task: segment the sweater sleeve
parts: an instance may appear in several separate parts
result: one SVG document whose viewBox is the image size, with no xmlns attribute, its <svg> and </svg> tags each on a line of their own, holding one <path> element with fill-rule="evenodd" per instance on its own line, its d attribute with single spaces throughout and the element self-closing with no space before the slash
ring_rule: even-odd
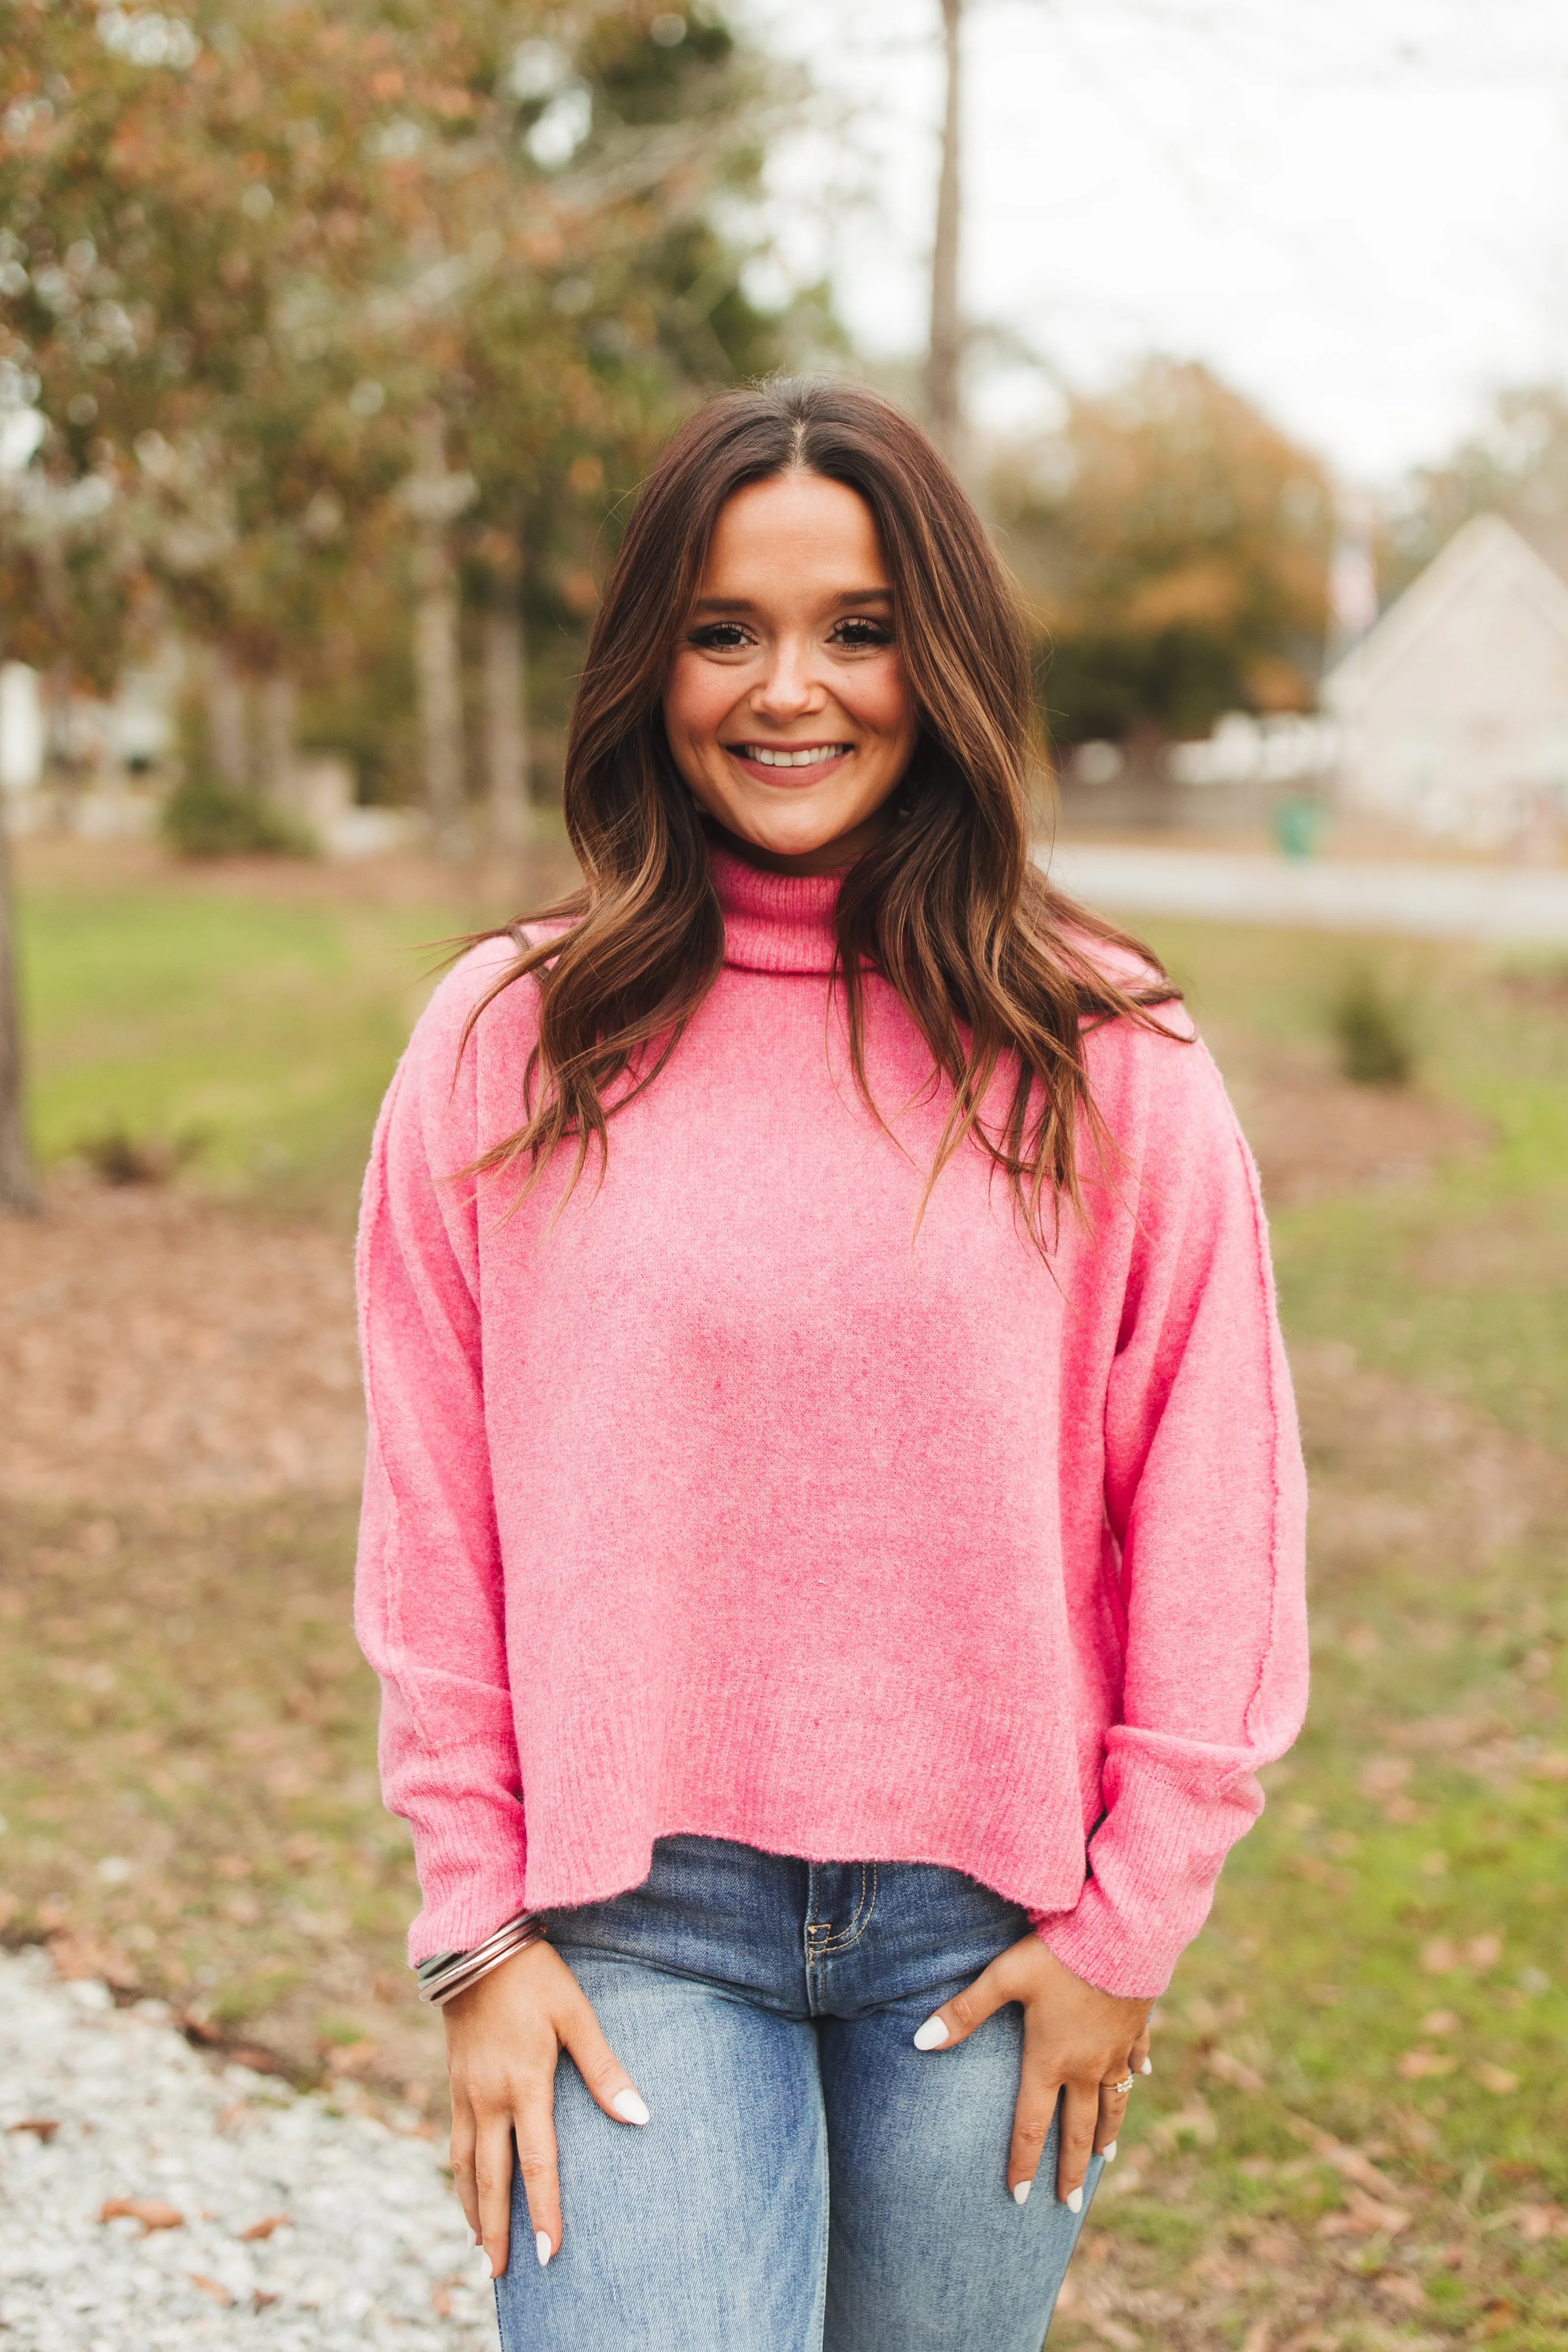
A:
<svg viewBox="0 0 1568 2352">
<path fill-rule="evenodd" d="M 410 1822 L 423 1905 L 409 1936 L 411 1960 L 476 1944 L 522 1906 L 526 1833 L 507 1662 L 502 1576 L 484 1404 L 474 1182 L 460 1174 L 476 1151 L 473 1046 L 457 1062 L 464 1021 L 476 992 L 472 957 L 437 990 L 397 1071 L 378 1123 L 363 1199 L 357 1265 L 370 1439 L 357 1566 L 356 1625 L 361 1643 L 383 1688 L 379 1754 L 385 1804 Z"/>
<path fill-rule="evenodd" d="M 1304 1587 L 1305 1484 L 1290 1379 L 1278 1322 L 1258 1174 L 1205 1046 L 1145 1035 L 1137 1042 L 1148 1089 L 1142 1161 L 1128 1171 L 1134 1225 L 1123 1312 L 1104 1409 L 1105 1513 L 1110 1549 L 1118 1564 L 1127 1636 L 1122 1718 L 1106 1735 L 1100 1822 L 1089 1843 L 1089 1875 L 1075 1908 L 1036 1921 L 1050 1948 L 1075 1974 L 1120 1996 L 1152 1997 L 1165 1990 L 1180 1953 L 1204 1923 L 1225 1854 L 1262 1810 L 1256 1770 L 1289 1748 L 1304 1715 L 1307 1673 Z"/>
</svg>

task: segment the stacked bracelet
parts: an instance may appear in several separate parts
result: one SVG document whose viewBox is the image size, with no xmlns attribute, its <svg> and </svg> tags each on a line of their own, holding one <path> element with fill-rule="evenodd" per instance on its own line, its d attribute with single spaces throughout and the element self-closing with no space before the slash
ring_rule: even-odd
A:
<svg viewBox="0 0 1568 2352">
<path fill-rule="evenodd" d="M 466 1951 L 439 1953 L 421 1963 L 417 1971 L 420 2001 L 440 2006 L 444 2004 L 519 1951 L 544 1938 L 547 1927 L 540 1916 L 525 1911 L 507 1922 L 481 1945 Z"/>
</svg>

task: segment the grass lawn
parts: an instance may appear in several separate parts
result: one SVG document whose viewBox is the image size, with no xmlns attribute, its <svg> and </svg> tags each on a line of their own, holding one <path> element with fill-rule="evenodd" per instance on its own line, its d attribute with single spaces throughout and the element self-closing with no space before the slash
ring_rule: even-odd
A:
<svg viewBox="0 0 1568 2352">
<path fill-rule="evenodd" d="M 351 1216 L 371 1123 L 392 1066 L 453 937 L 498 919 L 475 878 L 411 866 L 394 891 L 377 887 L 378 874 L 268 866 L 183 870 L 134 851 L 127 878 L 104 854 L 68 856 L 78 845 L 40 844 L 25 864 L 18 917 L 33 1065 L 33 1118 L 37 1150 L 49 1162 L 111 1135 L 187 1150 L 204 1181 L 277 1211 Z"/>
<path fill-rule="evenodd" d="M 1540 2352 L 1568 2340 L 1568 1727 L 1563 1722 L 1564 1536 L 1568 1531 L 1568 991 L 1550 973 L 1501 975 L 1468 954 L 1174 925 L 1156 939 L 1239 1074 L 1319 1053 L 1334 978 L 1357 953 L 1379 954 L 1418 1010 L 1425 1087 L 1470 1115 L 1474 1147 L 1351 1195 L 1331 1190 L 1274 1214 L 1279 1270 L 1314 1478 L 1315 1694 L 1312 1719 L 1157 2017 L 1155 2062 L 1086 2233 L 1051 2346 L 1278 2352 L 1472 2344 Z M 374 1696 L 346 1630 L 351 1510 L 336 1506 L 148 1507 L 116 1511 L 6 1507 L 0 1603 L 0 1878 L 13 1937 L 51 1932 L 62 1955 L 168 1992 L 209 2025 L 280 2050 L 290 2064 L 437 2109 L 437 2042 L 410 2003 L 399 1947 L 411 1900 L 406 1841 L 378 1810 L 371 1770 Z M 199 1172 L 246 1202 L 343 1219 L 374 1106 L 420 991 L 418 945 L 472 919 L 449 905 L 332 896 L 319 877 L 247 887 L 148 874 L 120 887 L 57 871 L 28 891 L 26 919 L 41 1142 L 55 1153 L 119 1120 L 137 1133 L 209 1132 Z"/>
</svg>

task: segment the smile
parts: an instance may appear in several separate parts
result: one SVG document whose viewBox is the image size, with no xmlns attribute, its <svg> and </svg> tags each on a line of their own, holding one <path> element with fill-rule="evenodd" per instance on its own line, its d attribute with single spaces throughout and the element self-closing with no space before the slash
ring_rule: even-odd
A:
<svg viewBox="0 0 1568 2352">
<path fill-rule="evenodd" d="M 791 749 L 779 749 L 758 744 L 748 743 L 727 747 L 735 756 L 766 767 L 799 769 L 821 764 L 848 755 L 854 747 L 846 743 L 828 743 Z"/>
</svg>

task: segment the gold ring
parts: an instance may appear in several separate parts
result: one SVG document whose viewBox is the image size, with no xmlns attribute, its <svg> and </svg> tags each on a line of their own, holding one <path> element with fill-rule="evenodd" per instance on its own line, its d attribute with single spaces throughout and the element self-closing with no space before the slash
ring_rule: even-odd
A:
<svg viewBox="0 0 1568 2352">
<path fill-rule="evenodd" d="M 1130 2072 L 1124 2080 L 1105 2086 L 1113 2095 L 1124 2096 L 1131 2093 L 1134 2078 Z"/>
</svg>

